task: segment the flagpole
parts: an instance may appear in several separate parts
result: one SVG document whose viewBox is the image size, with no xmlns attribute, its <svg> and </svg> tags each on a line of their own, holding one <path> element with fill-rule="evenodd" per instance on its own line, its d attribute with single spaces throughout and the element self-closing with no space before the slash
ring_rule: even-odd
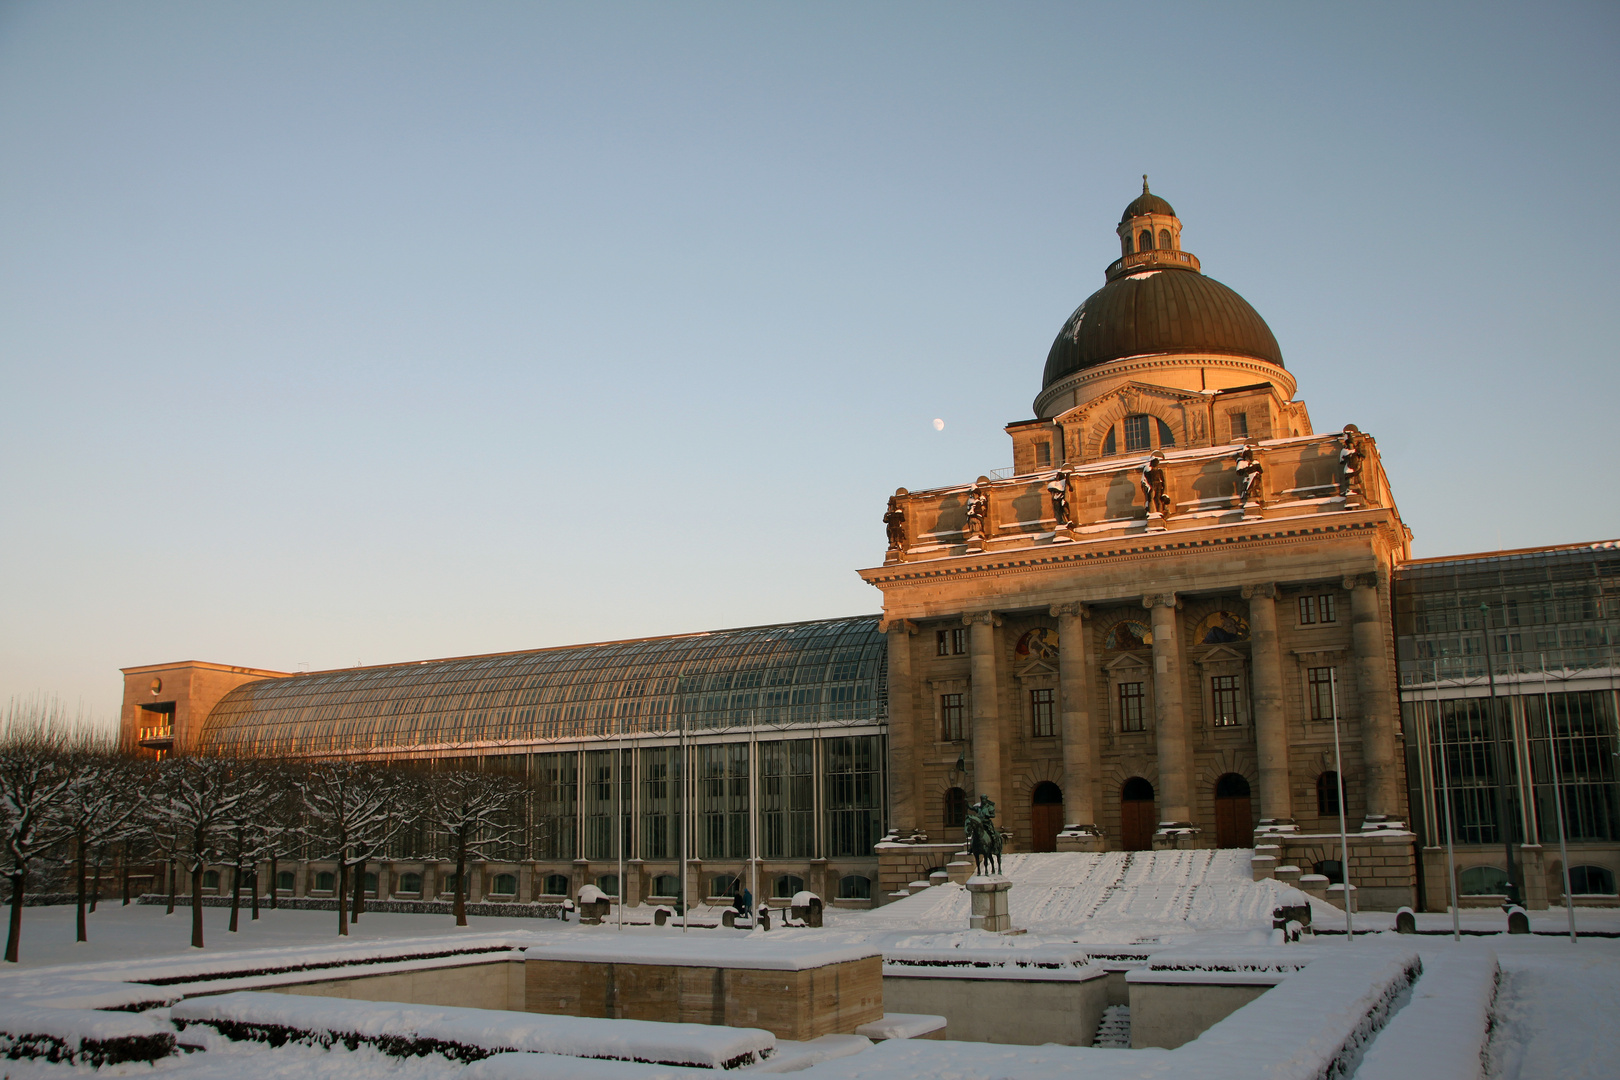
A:
<svg viewBox="0 0 1620 1080">
<path fill-rule="evenodd" d="M 1561 794 L 1561 781 L 1548 684 L 1548 678 L 1544 652 L 1540 656 L 1542 672 L 1544 710 L 1548 734 L 1548 749 L 1551 762 L 1556 812 L 1559 824 L 1559 842 L 1565 904 L 1567 911 L 1570 939 L 1573 944 L 1578 940 L 1576 928 L 1569 862 L 1566 841 L 1566 829 Z M 1532 791 L 1534 784 L 1532 763 Z"/>
<path fill-rule="evenodd" d="M 1336 668 L 1330 668 L 1330 690 L 1332 703 L 1336 776 L 1341 843 L 1341 881 L 1346 922 L 1347 943 L 1353 943 L 1353 924 L 1344 785 L 1342 759 L 1340 747 L 1339 716 L 1336 687 Z"/>
<path fill-rule="evenodd" d="M 1438 665 L 1436 660 L 1433 665 L 1435 705 L 1435 728 L 1440 753 L 1441 775 L 1445 821 L 1448 879 L 1448 894 L 1452 916 L 1454 941 L 1460 941 L 1460 910 L 1456 893 L 1457 886 L 1453 837 L 1451 794 L 1441 714 L 1441 704 L 1438 682 Z"/>
</svg>

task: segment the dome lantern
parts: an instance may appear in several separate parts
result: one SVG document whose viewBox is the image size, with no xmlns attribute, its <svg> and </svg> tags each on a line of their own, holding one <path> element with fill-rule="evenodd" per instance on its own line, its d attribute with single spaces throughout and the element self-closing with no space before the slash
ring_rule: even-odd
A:
<svg viewBox="0 0 1620 1080">
<path fill-rule="evenodd" d="M 1122 258 L 1108 269 L 1109 280 L 1129 269 L 1166 263 L 1199 269 L 1197 258 L 1181 251 L 1181 221 L 1168 201 L 1150 192 L 1148 177 L 1144 173 L 1141 195 L 1128 204 L 1116 229 L 1121 242 Z"/>
</svg>

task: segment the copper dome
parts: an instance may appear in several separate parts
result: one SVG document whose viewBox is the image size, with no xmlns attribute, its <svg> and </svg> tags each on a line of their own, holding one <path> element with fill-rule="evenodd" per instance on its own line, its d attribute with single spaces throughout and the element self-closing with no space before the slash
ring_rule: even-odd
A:
<svg viewBox="0 0 1620 1080">
<path fill-rule="evenodd" d="M 1190 268 L 1146 268 L 1118 275 L 1084 301 L 1064 325 L 1050 349 L 1043 376 L 1043 390 L 1073 372 L 1132 356 L 1174 353 L 1202 353 L 1250 357 L 1283 366 L 1280 349 L 1269 327 L 1252 306 L 1230 288 Z"/>
</svg>

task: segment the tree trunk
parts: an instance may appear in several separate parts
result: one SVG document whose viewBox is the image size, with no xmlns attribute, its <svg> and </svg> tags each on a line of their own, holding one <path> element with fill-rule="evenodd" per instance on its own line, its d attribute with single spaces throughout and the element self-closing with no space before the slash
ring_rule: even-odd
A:
<svg viewBox="0 0 1620 1080">
<path fill-rule="evenodd" d="M 270 902 L 269 906 L 273 909 L 277 909 L 279 905 L 279 888 L 278 853 L 272 851 L 269 862 L 269 877 L 271 885 Z"/>
<path fill-rule="evenodd" d="M 26 869 L 18 867 L 10 874 L 12 889 L 9 929 L 5 957 L 6 962 L 17 963 L 19 959 L 20 934 L 22 922 L 22 911 L 26 878 Z"/>
<path fill-rule="evenodd" d="M 257 921 L 260 916 L 260 883 L 257 871 L 257 862 L 255 862 L 251 874 L 251 919 Z"/>
<path fill-rule="evenodd" d="M 200 949 L 204 947 L 203 910 L 202 902 L 203 862 L 199 854 L 193 857 L 191 906 L 192 912 L 192 935 L 191 946 Z"/>
<path fill-rule="evenodd" d="M 84 830 L 81 824 L 75 855 L 76 897 L 76 918 L 77 942 L 87 942 L 86 905 L 87 900 L 86 885 L 86 846 L 84 842 Z"/>
<path fill-rule="evenodd" d="M 368 861 L 362 858 L 356 865 L 353 887 L 353 902 L 351 918 L 351 923 L 357 923 L 364 909 L 365 869 Z"/>
<path fill-rule="evenodd" d="M 121 865 L 122 869 L 122 906 L 129 906 L 131 902 L 131 873 L 129 844 L 126 840 L 122 847 Z"/>
<path fill-rule="evenodd" d="M 453 908 L 457 926 L 467 926 L 465 898 L 467 890 L 466 871 L 466 849 L 465 840 L 461 839 L 456 846 L 457 860 L 456 864 L 457 868 Z"/>
<path fill-rule="evenodd" d="M 228 930 L 233 933 L 238 932 L 240 903 L 241 879 L 240 864 L 232 867 L 232 897 Z"/>
<path fill-rule="evenodd" d="M 167 904 L 166 915 L 172 915 L 176 907 L 177 876 L 175 870 L 174 860 L 172 857 L 165 860 L 168 887 L 167 892 Z"/>
<path fill-rule="evenodd" d="M 347 862 L 340 858 L 338 888 L 336 893 L 338 918 L 338 932 L 340 936 L 348 936 L 348 910 L 346 902 L 349 866 Z"/>
<path fill-rule="evenodd" d="M 104 857 L 104 849 L 99 849 L 93 866 L 92 887 L 89 910 L 92 914 L 97 910 Z"/>
</svg>

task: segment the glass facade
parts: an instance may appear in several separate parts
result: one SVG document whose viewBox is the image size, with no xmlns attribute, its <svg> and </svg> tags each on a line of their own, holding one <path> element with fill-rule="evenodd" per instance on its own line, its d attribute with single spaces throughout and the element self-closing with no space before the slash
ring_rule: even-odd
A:
<svg viewBox="0 0 1620 1080">
<path fill-rule="evenodd" d="M 1620 841 L 1620 791 L 1617 787 L 1616 639 L 1620 636 L 1620 545 L 1608 543 L 1406 564 L 1396 570 L 1393 594 L 1413 824 L 1428 845 L 1444 844 L 1448 802 L 1452 838 L 1457 844 L 1557 843 L 1560 825 L 1554 787 L 1563 804 L 1562 826 L 1568 841 Z"/>
<path fill-rule="evenodd" d="M 879 722 L 886 718 L 886 644 L 875 617 L 859 617 L 633 641 L 294 675 L 248 683 L 230 692 L 209 714 L 200 739 L 204 751 L 272 756 L 328 755 L 410 756 L 638 734 L 716 731 L 807 724 Z"/>
</svg>

